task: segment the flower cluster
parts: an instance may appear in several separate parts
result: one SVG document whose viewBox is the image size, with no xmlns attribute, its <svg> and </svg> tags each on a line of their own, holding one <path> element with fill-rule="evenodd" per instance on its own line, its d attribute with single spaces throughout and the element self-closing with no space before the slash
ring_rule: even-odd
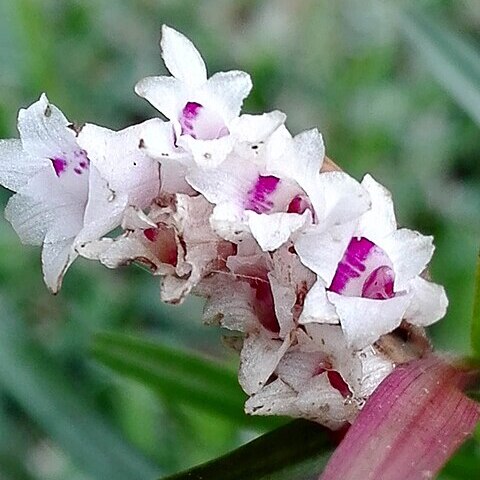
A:
<svg viewBox="0 0 480 480">
<path fill-rule="evenodd" d="M 242 103 L 253 87 L 249 75 L 239 71 L 219 72 L 208 78 L 204 61 L 194 45 L 180 33 L 164 25 L 161 44 L 163 58 L 171 76 L 148 77 L 140 81 L 134 89 L 169 120 L 155 118 L 117 132 L 91 124 L 76 128 L 43 94 L 37 102 L 18 113 L 19 139 L 0 141 L 0 184 L 15 192 L 7 205 L 6 216 L 24 244 L 41 245 L 44 280 L 51 292 L 59 291 L 63 276 L 77 256 L 95 259 L 111 269 L 134 262 L 144 265 L 161 278 L 161 299 L 178 304 L 191 292 L 206 297 L 205 320 L 232 330 L 227 342 L 240 351 L 239 381 L 248 396 L 246 411 L 253 414 L 277 414 L 309 418 L 335 428 L 352 419 L 369 396 L 400 360 L 385 347 L 400 328 L 409 335 L 442 318 L 448 304 L 443 288 L 425 279 L 425 269 L 433 253 L 432 238 L 397 226 L 390 193 L 368 174 L 360 183 L 334 166 L 326 157 L 322 136 L 315 128 L 292 136 L 285 126 L 286 115 L 277 110 L 259 115 L 240 114 Z"/>
</svg>

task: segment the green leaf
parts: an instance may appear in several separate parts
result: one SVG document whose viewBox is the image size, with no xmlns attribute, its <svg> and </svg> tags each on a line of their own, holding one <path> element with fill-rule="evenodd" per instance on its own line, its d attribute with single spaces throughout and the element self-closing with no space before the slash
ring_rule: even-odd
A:
<svg viewBox="0 0 480 480">
<path fill-rule="evenodd" d="M 163 480 L 285 480 L 311 480 L 316 479 L 326 463 L 333 449 L 329 431 L 317 424 L 303 420 L 296 420 L 258 438 L 226 455 L 184 472 L 164 478 Z"/>
<path fill-rule="evenodd" d="M 28 336 L 21 321 L 13 318 L 0 298 L 0 385 L 24 410 L 80 468 L 94 479 L 103 480 L 110 478 L 117 480 L 151 479 L 158 475 L 161 470 L 149 461 L 138 451 L 126 442 L 116 430 L 92 407 L 80 384 L 75 388 L 67 381 L 59 365 L 34 343 Z"/>
<path fill-rule="evenodd" d="M 0 478 L 3 480 L 38 480 L 31 475 L 24 467 L 21 463 L 21 461 L 18 457 L 11 455 L 0 453 Z"/>
<path fill-rule="evenodd" d="M 276 418 L 260 417 L 248 417 L 244 412 L 245 395 L 239 386 L 235 372 L 211 360 L 164 345 L 132 336 L 113 333 L 100 333 L 95 336 L 93 354 L 98 361 L 120 374 L 140 382 L 154 390 L 167 400 L 194 406 L 229 419 L 243 426 L 264 429 L 279 425 L 282 421 Z"/>
<path fill-rule="evenodd" d="M 453 31 L 441 21 L 416 9 L 410 9 L 400 13 L 400 19 L 399 24 L 407 39 L 419 50 L 436 79 L 454 98 L 458 103 L 476 122 L 480 124 L 480 54 L 460 35 Z"/>
<path fill-rule="evenodd" d="M 472 349 L 476 357 L 480 357 L 480 252 L 477 258 L 476 274 L 474 295 L 473 312 L 471 331 L 471 343 Z"/>
</svg>

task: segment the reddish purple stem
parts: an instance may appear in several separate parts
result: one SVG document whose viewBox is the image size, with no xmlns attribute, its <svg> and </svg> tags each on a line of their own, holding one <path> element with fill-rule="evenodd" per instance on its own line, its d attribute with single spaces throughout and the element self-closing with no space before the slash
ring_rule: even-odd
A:
<svg viewBox="0 0 480 480">
<path fill-rule="evenodd" d="M 384 380 L 371 397 L 332 456 L 319 480 L 414 480 L 434 477 L 449 458 L 473 431 L 480 418 L 480 405 L 466 396 L 461 390 L 466 386 L 468 377 L 467 373 L 432 355 L 396 368 L 393 373 Z"/>
</svg>

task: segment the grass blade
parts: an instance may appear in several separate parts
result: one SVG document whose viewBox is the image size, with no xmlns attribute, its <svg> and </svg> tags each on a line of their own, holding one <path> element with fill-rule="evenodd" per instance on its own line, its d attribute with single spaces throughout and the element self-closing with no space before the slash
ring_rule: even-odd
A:
<svg viewBox="0 0 480 480">
<path fill-rule="evenodd" d="M 162 480 L 293 480 L 311 480 L 316 479 L 323 468 L 332 450 L 333 443 L 329 431 L 317 424 L 303 420 L 296 420 L 264 435 L 228 454 L 182 473 L 171 476 Z"/>
<path fill-rule="evenodd" d="M 471 346 L 475 356 L 480 359 L 480 252 L 477 259 L 474 296 L 473 313 L 471 331 Z"/>
<path fill-rule="evenodd" d="M 159 474 L 160 469 L 147 460 L 142 454 L 126 442 L 121 436 L 94 408 L 89 406 L 89 401 L 82 393 L 81 385 L 75 389 L 66 380 L 61 369 L 51 358 L 29 339 L 20 321 L 12 316 L 2 300 L 0 304 L 0 385 L 53 440 L 57 445 L 65 451 L 80 468 L 94 479 L 103 480 L 110 478 L 117 480 L 150 480 Z"/>
<path fill-rule="evenodd" d="M 98 361 L 120 374 L 133 379 L 152 389 L 168 400 L 194 406 L 227 418 L 243 426 L 262 429 L 271 428 L 282 423 L 278 418 L 250 417 L 244 414 L 243 407 L 245 396 L 239 385 L 234 371 L 205 358 L 154 342 L 127 335 L 112 333 L 102 333 L 96 335 L 93 347 L 93 354 Z"/>
<path fill-rule="evenodd" d="M 410 9 L 400 13 L 400 19 L 399 24 L 407 39 L 417 48 L 424 58 L 436 80 L 448 91 L 457 102 L 476 122 L 480 125 L 480 54 L 461 36 L 453 31 L 444 24 L 429 16 L 417 9 Z"/>
</svg>

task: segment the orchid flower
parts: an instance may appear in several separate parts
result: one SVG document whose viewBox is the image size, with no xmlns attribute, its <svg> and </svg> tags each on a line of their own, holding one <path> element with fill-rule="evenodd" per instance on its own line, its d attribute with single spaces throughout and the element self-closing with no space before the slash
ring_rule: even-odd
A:
<svg viewBox="0 0 480 480">
<path fill-rule="evenodd" d="M 42 263 L 44 278 L 47 285 L 55 294 L 59 289 L 65 272 L 77 256 L 73 246 L 76 238 L 85 226 L 84 218 L 86 212 L 90 187 L 95 189 L 95 194 L 100 197 L 106 193 L 106 186 L 101 183 L 96 172 L 92 174 L 92 167 L 86 151 L 77 143 L 75 131 L 60 110 L 49 103 L 44 93 L 39 100 L 26 109 L 20 109 L 18 117 L 18 127 L 20 139 L 5 140 L 0 142 L 0 183 L 16 193 L 8 202 L 5 214 L 24 244 L 43 245 L 42 254 Z"/>
<path fill-rule="evenodd" d="M 0 142 L 0 183 L 16 192 L 7 205 L 6 216 L 24 243 L 42 246 L 42 266 L 46 284 L 54 293 L 59 290 L 65 272 L 78 255 L 76 249 L 78 245 L 103 236 L 121 224 L 124 212 L 131 202 L 145 207 L 157 195 L 159 182 L 157 164 L 139 151 L 134 127 L 117 133 L 88 124 L 79 136 L 59 109 L 49 103 L 46 96 L 42 95 L 40 99 L 28 108 L 19 112 L 18 126 L 21 140 L 8 140 Z"/>
<path fill-rule="evenodd" d="M 310 419 L 318 422 L 333 429 L 339 428 L 347 422 L 351 422 L 372 392 L 393 369 L 393 361 L 370 346 L 356 353 L 347 346 L 342 330 L 339 326 L 310 324 L 297 335 L 297 342 L 286 351 L 274 370 L 273 380 L 255 393 L 247 400 L 245 407 L 247 413 L 262 415 L 288 415 Z"/>
<path fill-rule="evenodd" d="M 266 383 L 281 359 L 295 338 L 302 300 L 306 292 L 314 281 L 314 275 L 300 263 L 296 255 L 283 248 L 276 252 L 271 257 L 260 250 L 254 242 L 244 242 L 238 246 L 236 254 L 229 257 L 226 262 L 225 269 L 200 285 L 202 296 L 209 296 L 203 316 L 208 324 L 216 323 L 232 331 L 241 332 L 244 336 L 240 359 L 239 381 L 245 391 L 249 394 L 255 393 Z"/>
<path fill-rule="evenodd" d="M 212 172 L 197 168 L 187 173 L 187 181 L 199 192 L 216 205 L 211 220 L 212 228 L 223 238 L 237 243 L 252 235 L 264 251 L 274 251 L 293 237 L 296 249 L 304 250 L 301 231 L 307 234 L 313 231 L 331 238 L 338 235 L 337 230 L 342 232 L 341 241 L 331 243 L 339 253 L 354 228 L 353 221 L 368 209 L 369 203 L 368 194 L 353 178 L 341 172 L 320 173 L 325 153 L 322 137 L 316 129 L 304 132 L 293 138 L 282 123 L 278 124 L 278 115 L 274 112 L 266 115 L 264 120 L 272 125 L 272 132 L 267 140 L 253 144 L 248 155 L 242 150 L 232 152 L 222 164 Z"/>
<path fill-rule="evenodd" d="M 171 121 L 175 137 L 175 144 L 191 153 L 198 164 L 207 167 L 214 167 L 221 163 L 232 147 L 230 135 L 231 122 L 239 115 L 243 100 L 250 92 L 252 85 L 249 74 L 239 71 L 219 72 L 208 78 L 205 64 L 200 54 L 190 40 L 172 28 L 164 25 L 162 29 L 161 49 L 164 62 L 172 77 L 162 76 L 147 77 L 137 83 L 135 90 L 138 95 L 145 98 L 156 108 Z"/>
<path fill-rule="evenodd" d="M 308 265 L 318 276 L 318 281 L 306 297 L 302 322 L 340 323 L 350 346 L 360 349 L 375 342 L 380 336 L 389 333 L 399 326 L 403 319 L 413 325 L 427 326 L 437 321 L 445 315 L 448 301 L 443 287 L 426 280 L 421 276 L 432 256 L 434 250 L 432 238 L 410 230 L 397 228 L 392 199 L 390 193 L 367 174 L 361 184 L 368 191 L 372 202 L 371 208 L 361 216 L 355 229 L 333 272 L 326 269 L 324 264 L 313 262 Z M 319 250 L 329 248 L 328 243 L 319 236 L 316 244 Z"/>
</svg>

